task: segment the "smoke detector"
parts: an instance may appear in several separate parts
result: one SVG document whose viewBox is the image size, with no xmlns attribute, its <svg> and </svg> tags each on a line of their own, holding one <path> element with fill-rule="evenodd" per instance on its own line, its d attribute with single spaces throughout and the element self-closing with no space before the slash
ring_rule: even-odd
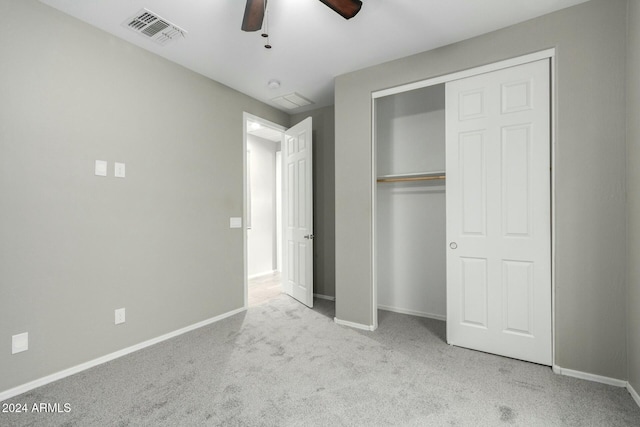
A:
<svg viewBox="0 0 640 427">
<path fill-rule="evenodd" d="M 146 9 L 139 10 L 139 12 L 123 22 L 122 25 L 143 36 L 150 39 L 159 44 L 164 46 L 177 38 L 186 36 L 187 32 L 183 29 L 172 23 L 162 18 L 157 14 Z"/>
<path fill-rule="evenodd" d="M 276 80 L 277 79 L 273 79 L 269 81 L 267 85 L 269 88 L 270 89 L 274 90 L 280 88 L 281 84 L 280 81 Z"/>
</svg>

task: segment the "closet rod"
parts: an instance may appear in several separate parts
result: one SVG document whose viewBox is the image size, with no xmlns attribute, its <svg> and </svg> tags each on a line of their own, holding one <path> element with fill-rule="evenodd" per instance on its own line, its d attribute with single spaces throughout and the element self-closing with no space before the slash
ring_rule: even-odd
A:
<svg viewBox="0 0 640 427">
<path fill-rule="evenodd" d="M 441 175 L 439 176 L 434 176 L 412 177 L 408 177 L 378 178 L 376 182 L 404 182 L 417 181 L 440 180 L 445 180 L 447 176 Z"/>
</svg>

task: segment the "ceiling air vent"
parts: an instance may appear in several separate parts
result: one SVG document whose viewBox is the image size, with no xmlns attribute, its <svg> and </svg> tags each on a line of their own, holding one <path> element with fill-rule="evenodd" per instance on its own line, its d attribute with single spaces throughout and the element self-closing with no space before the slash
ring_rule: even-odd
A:
<svg viewBox="0 0 640 427">
<path fill-rule="evenodd" d="M 273 102 L 287 109 L 294 109 L 305 106 L 313 104 L 313 102 L 296 93 L 286 95 L 271 99 Z"/>
<path fill-rule="evenodd" d="M 187 32 L 176 25 L 162 18 L 156 14 L 146 9 L 143 9 L 132 17 L 123 22 L 124 26 L 152 40 L 161 45 L 165 45 L 176 38 L 185 36 Z"/>
</svg>

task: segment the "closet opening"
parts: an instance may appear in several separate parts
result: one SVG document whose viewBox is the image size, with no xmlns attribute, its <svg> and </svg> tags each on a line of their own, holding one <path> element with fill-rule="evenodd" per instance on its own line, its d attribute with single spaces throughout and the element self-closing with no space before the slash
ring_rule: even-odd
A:
<svg viewBox="0 0 640 427">
<path fill-rule="evenodd" d="M 553 365 L 553 294 L 554 282 L 553 259 L 553 129 L 552 125 L 554 50 L 550 49 L 488 65 L 373 93 L 372 163 L 373 267 L 373 329 L 378 326 L 378 309 L 386 310 L 446 321 L 446 340 L 449 344 L 546 365 Z"/>
<path fill-rule="evenodd" d="M 376 181 L 375 200 L 377 303 L 379 309 L 446 321 L 446 210 L 445 201 L 446 183 L 445 160 L 445 84 L 439 84 L 375 99 L 375 171 Z"/>
</svg>

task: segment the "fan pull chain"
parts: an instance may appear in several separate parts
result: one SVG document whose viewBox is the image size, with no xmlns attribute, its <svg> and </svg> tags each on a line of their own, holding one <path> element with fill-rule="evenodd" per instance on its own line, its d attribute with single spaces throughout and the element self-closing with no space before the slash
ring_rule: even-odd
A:
<svg viewBox="0 0 640 427">
<path fill-rule="evenodd" d="M 269 26 L 269 13 L 267 9 L 267 1 L 265 0 L 264 3 L 265 11 L 264 26 L 263 31 L 261 35 L 264 38 L 266 38 L 266 42 L 264 46 L 267 49 L 271 49 L 272 47 L 269 40 L 268 28 Z"/>
</svg>

